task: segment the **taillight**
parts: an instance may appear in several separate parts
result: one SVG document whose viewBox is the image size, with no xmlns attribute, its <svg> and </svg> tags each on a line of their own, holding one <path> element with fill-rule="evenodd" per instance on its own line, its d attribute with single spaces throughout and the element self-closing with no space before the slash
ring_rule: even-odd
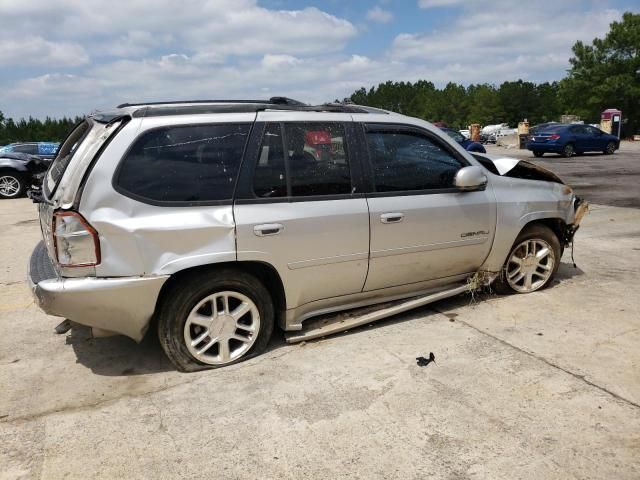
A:
<svg viewBox="0 0 640 480">
<path fill-rule="evenodd" d="M 548 137 L 549 140 L 558 140 L 560 137 L 561 136 L 557 134 L 553 134 Z"/>
<path fill-rule="evenodd" d="M 98 234 L 79 213 L 70 211 L 60 211 L 54 213 L 53 222 L 53 237 L 57 263 L 63 267 L 71 267 L 94 266 L 100 263 L 100 250 Z"/>
</svg>

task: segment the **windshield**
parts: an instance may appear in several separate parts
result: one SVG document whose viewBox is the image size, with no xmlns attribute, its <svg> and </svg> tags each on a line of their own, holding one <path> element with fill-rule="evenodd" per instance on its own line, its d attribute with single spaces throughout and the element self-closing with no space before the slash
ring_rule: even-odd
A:
<svg viewBox="0 0 640 480">
<path fill-rule="evenodd" d="M 91 128 L 91 120 L 85 119 L 74 128 L 60 147 L 56 156 L 48 170 L 44 184 L 45 193 L 49 198 L 54 191 L 77 149 L 84 139 Z"/>
</svg>

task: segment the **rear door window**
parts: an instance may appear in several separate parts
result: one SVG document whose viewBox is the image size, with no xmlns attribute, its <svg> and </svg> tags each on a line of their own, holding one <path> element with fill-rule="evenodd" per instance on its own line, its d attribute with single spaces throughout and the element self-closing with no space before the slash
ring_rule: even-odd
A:
<svg viewBox="0 0 640 480">
<path fill-rule="evenodd" d="M 260 154 L 254 175 L 254 192 L 257 197 L 264 198 L 287 197 L 287 186 L 283 139 L 280 124 L 268 124 L 265 130 L 262 144 L 260 148 Z"/>
<path fill-rule="evenodd" d="M 216 124 L 214 125 L 174 126 L 150 130 L 139 137 L 122 160 L 117 177 L 116 185 L 119 190 L 126 195 L 148 202 L 205 202 L 231 200 L 237 175 L 251 126 L 250 124 Z"/>
<path fill-rule="evenodd" d="M 254 194 L 261 198 L 326 196 L 352 194 L 351 172 L 348 154 L 345 144 L 345 127 L 340 123 L 299 122 L 301 123 L 267 124 L 254 174 Z"/>
<path fill-rule="evenodd" d="M 335 195 L 350 194 L 352 189 L 351 176 L 348 158 L 345 146 L 345 134 L 344 125 L 337 123 L 291 123 L 285 125 L 285 135 L 287 143 L 287 156 L 291 186 L 291 196 L 296 197 L 300 196 Z"/>
</svg>

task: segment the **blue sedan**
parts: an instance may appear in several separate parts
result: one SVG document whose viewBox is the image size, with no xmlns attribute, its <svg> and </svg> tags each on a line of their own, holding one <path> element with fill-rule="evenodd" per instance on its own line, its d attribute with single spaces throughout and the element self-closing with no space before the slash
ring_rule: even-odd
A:
<svg viewBox="0 0 640 480">
<path fill-rule="evenodd" d="M 573 124 L 554 124 L 535 132 L 530 136 L 527 145 L 527 149 L 533 152 L 535 157 L 541 157 L 546 153 L 557 153 L 567 158 L 586 152 L 601 152 L 605 154 L 613 154 L 619 147 L 619 139 L 615 136 L 606 133 L 596 128 L 589 125 Z"/>
<path fill-rule="evenodd" d="M 449 128 L 444 127 L 440 127 L 443 131 L 447 133 L 451 138 L 457 142 L 464 148 L 468 151 L 478 153 L 486 153 L 486 150 L 483 145 L 477 142 L 473 142 L 472 140 L 468 139 L 462 135 L 459 131 Z"/>
</svg>

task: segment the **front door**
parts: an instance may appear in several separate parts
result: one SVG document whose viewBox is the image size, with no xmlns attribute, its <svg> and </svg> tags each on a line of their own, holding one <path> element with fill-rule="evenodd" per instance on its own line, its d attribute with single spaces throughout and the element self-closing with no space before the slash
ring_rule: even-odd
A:
<svg viewBox="0 0 640 480">
<path fill-rule="evenodd" d="M 366 291 L 436 279 L 442 279 L 476 271 L 489 254 L 496 226 L 496 207 L 490 191 L 461 192 L 453 188 L 454 177 L 458 170 L 468 164 L 464 157 L 431 133 L 414 128 L 371 124 L 365 128 L 374 192 L 369 195 L 371 234 L 370 266 L 365 287 Z"/>
<path fill-rule="evenodd" d="M 282 113 L 264 112 L 259 114 L 246 155 L 234 206 L 234 214 L 237 232 L 238 261 L 259 261 L 274 266 L 281 278 L 285 288 L 287 308 L 293 308 L 308 302 L 362 291 L 368 267 L 369 225 L 367 202 L 359 183 L 361 178 L 359 167 L 352 158 L 347 133 L 354 128 L 350 116 L 341 114 L 322 115 L 322 120 L 314 121 L 314 114 L 288 114 L 288 119 L 296 115 L 300 116 L 300 122 L 281 122 Z"/>
</svg>

